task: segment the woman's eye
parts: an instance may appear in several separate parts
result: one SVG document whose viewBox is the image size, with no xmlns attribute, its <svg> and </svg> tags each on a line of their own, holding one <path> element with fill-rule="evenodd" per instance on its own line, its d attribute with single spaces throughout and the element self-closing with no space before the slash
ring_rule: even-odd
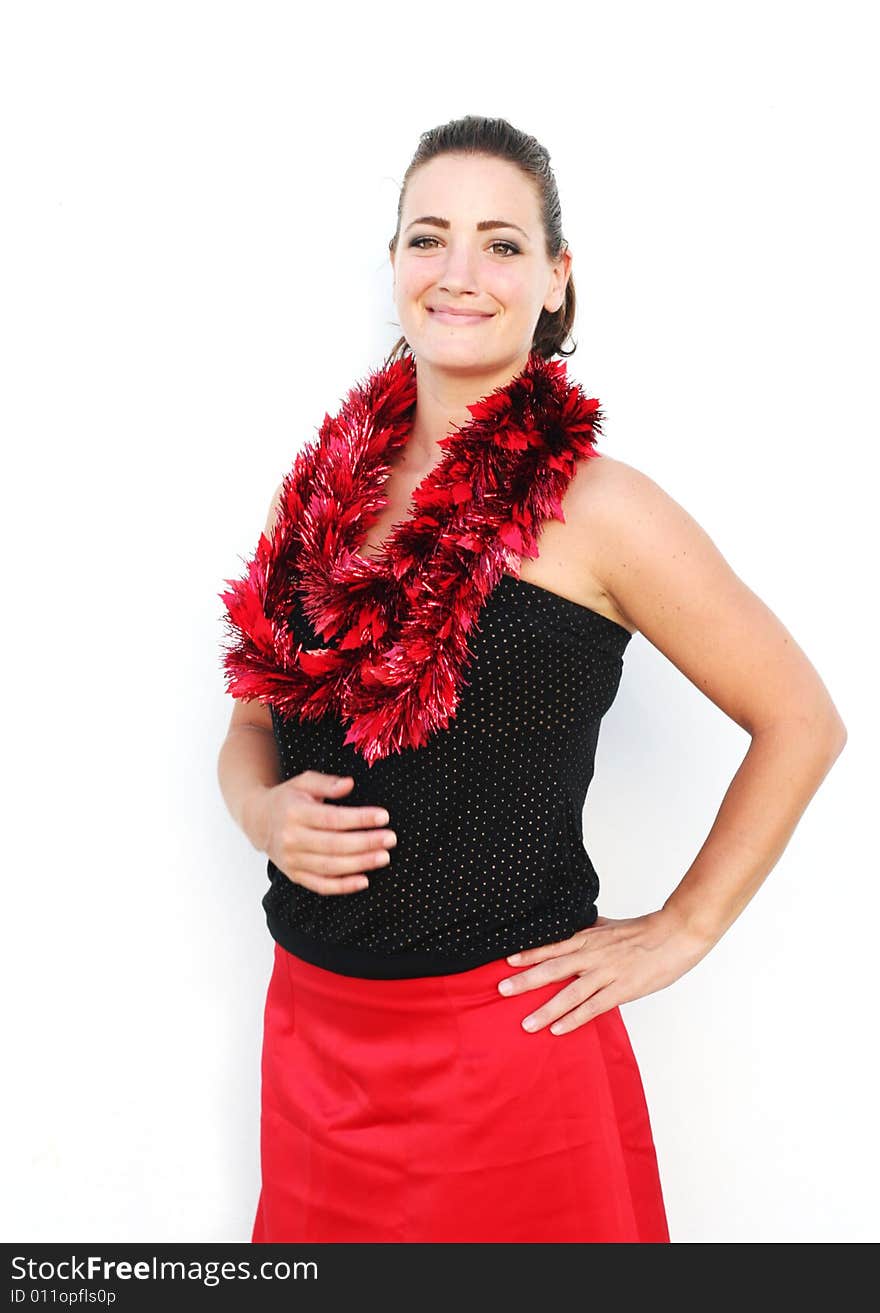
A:
<svg viewBox="0 0 880 1313">
<path fill-rule="evenodd" d="M 510 253 L 515 254 L 519 253 L 519 249 L 514 243 L 500 239 L 490 245 L 493 247 L 502 247 L 507 249 Z M 410 242 L 410 246 L 426 249 L 419 244 L 426 242 L 437 242 L 436 238 L 429 236 L 422 236 L 414 239 Z"/>
</svg>

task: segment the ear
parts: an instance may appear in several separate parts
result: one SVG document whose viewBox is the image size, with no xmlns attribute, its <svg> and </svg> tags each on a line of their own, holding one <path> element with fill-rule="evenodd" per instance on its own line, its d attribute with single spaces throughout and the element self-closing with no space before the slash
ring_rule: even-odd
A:
<svg viewBox="0 0 880 1313">
<path fill-rule="evenodd" d="M 550 313 L 557 313 L 565 303 L 565 291 L 571 271 L 572 261 L 572 256 L 566 242 L 558 260 L 554 264 L 552 268 L 548 293 L 544 303 L 544 308 Z"/>
</svg>

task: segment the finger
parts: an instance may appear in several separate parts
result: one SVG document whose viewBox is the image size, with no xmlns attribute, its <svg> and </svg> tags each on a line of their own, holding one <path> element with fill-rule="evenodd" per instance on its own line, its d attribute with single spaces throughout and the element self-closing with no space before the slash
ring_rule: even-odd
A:
<svg viewBox="0 0 880 1313">
<path fill-rule="evenodd" d="M 333 830 L 368 829 L 380 826 L 387 826 L 390 818 L 387 810 L 373 806 L 352 807 L 314 801 L 303 795 L 298 811 L 297 819 L 303 825 L 311 828 Z"/>
<path fill-rule="evenodd" d="M 522 1018 L 521 1025 L 532 1034 L 562 1020 L 568 1014 L 576 1010 L 589 1008 L 597 994 L 606 992 L 598 987 L 600 982 L 596 980 L 587 980 L 583 977 L 578 977 L 539 1008 Z"/>
<path fill-rule="evenodd" d="M 545 945 L 541 945 L 510 955 L 506 959 L 511 965 L 529 965 L 570 952 L 580 946 L 582 942 L 583 931 L 578 931 L 567 939 Z"/>
<path fill-rule="evenodd" d="M 550 1033 L 557 1035 L 565 1034 L 585 1024 L 596 1017 L 617 1007 L 622 1000 L 614 994 L 613 990 L 606 988 L 600 990 L 550 1026 Z"/>
<path fill-rule="evenodd" d="M 498 981 L 497 987 L 502 994 L 515 995 L 547 984 L 566 979 L 584 970 L 585 965 L 577 949 L 546 960 Z"/>
<path fill-rule="evenodd" d="M 358 892 L 369 887 L 369 880 L 363 873 L 334 877 L 324 877 L 305 871 L 294 870 L 288 877 L 295 883 L 303 886 L 318 894 L 327 895 L 348 894 Z"/>
<path fill-rule="evenodd" d="M 302 772 L 293 778 L 292 782 L 298 788 L 319 798 L 326 796 L 338 796 L 346 792 L 353 784 L 353 777 L 349 776 L 342 777 L 310 769 Z"/>
<path fill-rule="evenodd" d="M 297 846 L 296 855 L 296 869 L 310 876 L 333 880 L 353 874 L 364 874 L 368 871 L 388 866 L 391 859 L 389 851 L 385 849 L 376 849 L 338 856 L 329 854 L 304 851 Z"/>
<path fill-rule="evenodd" d="M 377 851 L 394 849 L 398 840 L 394 830 L 384 829 L 341 831 L 311 828 L 297 825 L 290 836 L 289 843 L 299 852 L 306 852 L 317 855 L 346 856 L 359 854 L 368 858 Z"/>
</svg>

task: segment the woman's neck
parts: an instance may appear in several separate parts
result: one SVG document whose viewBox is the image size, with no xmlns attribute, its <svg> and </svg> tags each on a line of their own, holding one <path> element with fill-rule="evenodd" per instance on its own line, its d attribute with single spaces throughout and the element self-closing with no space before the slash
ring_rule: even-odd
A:
<svg viewBox="0 0 880 1313">
<path fill-rule="evenodd" d="M 461 428 L 472 419 L 468 407 L 498 388 L 508 385 L 526 366 L 529 357 L 527 352 L 523 358 L 504 362 L 490 372 L 480 371 L 464 372 L 438 368 L 432 364 L 416 360 L 417 398 L 411 431 L 401 463 L 413 471 L 430 469 L 444 454 L 438 442 L 454 428 Z"/>
</svg>

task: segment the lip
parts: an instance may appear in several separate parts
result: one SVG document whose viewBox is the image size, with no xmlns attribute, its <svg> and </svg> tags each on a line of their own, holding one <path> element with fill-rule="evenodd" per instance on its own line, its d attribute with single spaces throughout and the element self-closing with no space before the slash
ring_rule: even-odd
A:
<svg viewBox="0 0 880 1313">
<path fill-rule="evenodd" d="M 461 324 L 474 324 L 484 322 L 493 316 L 489 313 L 478 313 L 454 310 L 446 308 L 428 307 L 428 312 L 442 322 Z"/>
</svg>

